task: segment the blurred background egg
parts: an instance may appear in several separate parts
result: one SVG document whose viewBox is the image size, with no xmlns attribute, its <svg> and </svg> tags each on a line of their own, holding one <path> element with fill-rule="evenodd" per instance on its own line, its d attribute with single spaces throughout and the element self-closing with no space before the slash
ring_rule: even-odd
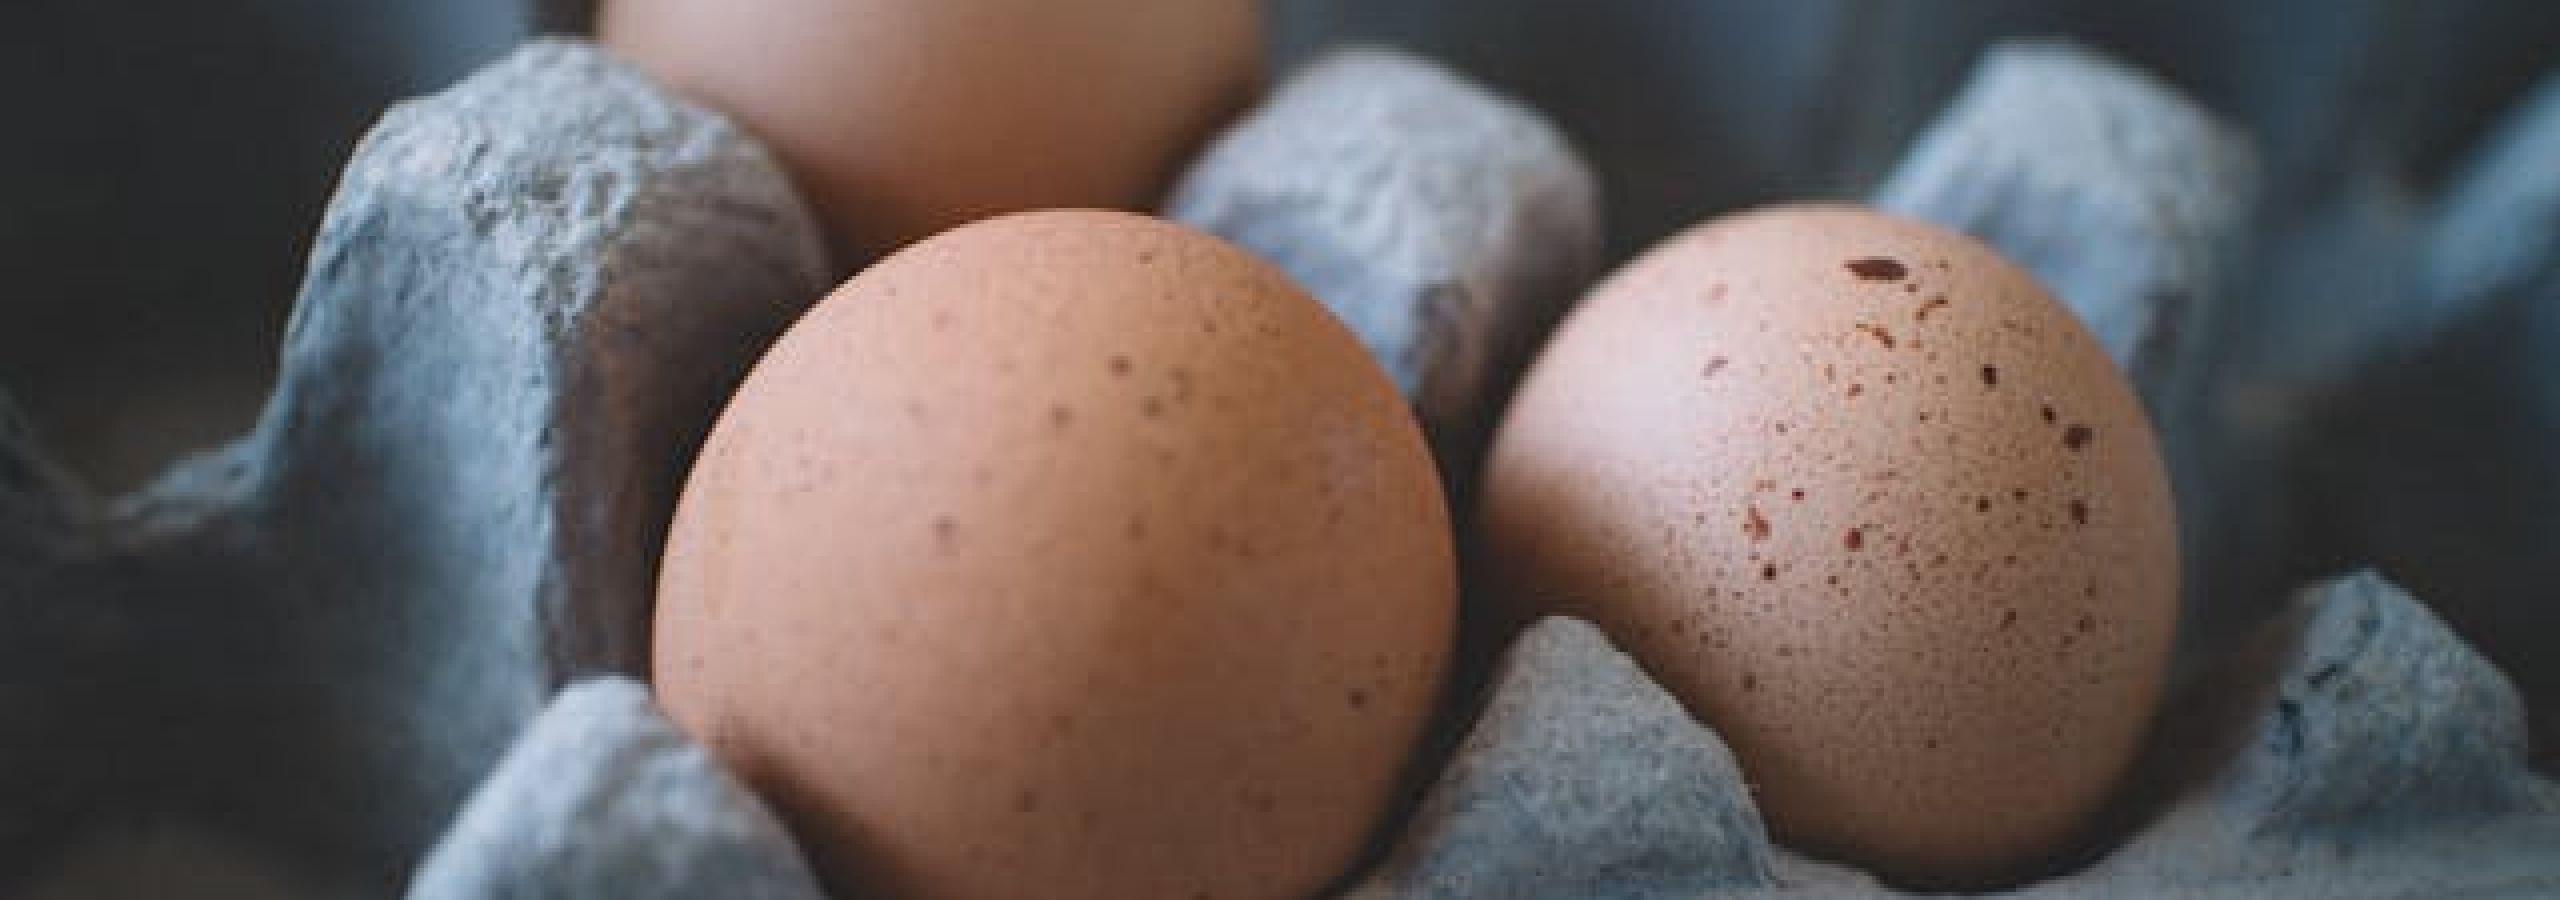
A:
<svg viewBox="0 0 2560 900">
<path fill-rule="evenodd" d="M 1177 167 L 1215 127 L 1251 98 L 1261 79 L 1261 12 L 1254 0 L 605 0 L 598 9 L 597 34 L 606 45 L 683 92 L 736 118 L 782 157 L 832 234 L 840 263 L 849 268 L 935 231 L 996 213 L 1046 207 L 1151 208 Z"/>
<path fill-rule="evenodd" d="M 686 487 L 663 561 L 654 651 L 656 682 L 672 715 L 778 807 L 837 890 L 892 897 L 1310 897 L 1354 866 L 1393 803 L 1441 686 L 1457 615 L 1451 527 L 1421 433 L 1383 371 L 1320 305 L 1244 251 L 1179 226 L 1121 213 L 1081 211 L 1008 215 L 915 244 L 857 276 L 793 327 L 755 368 L 720 420 Z"/>
<path fill-rule="evenodd" d="M 1603 282 L 1562 327 L 1527 376 L 1491 452 L 1479 527 L 1493 581 L 1522 612 L 1561 612 L 1593 619 L 1732 745 L 1779 839 L 1919 885 L 1976 885 L 2015 877 L 2076 838 L 2130 763 L 2155 705 L 2178 613 L 2173 509 L 2155 439 L 2133 392 L 2083 327 L 2028 276 L 1970 238 L 1859 209 L 1796 207 L 1737 214 L 1670 239 Z"/>
</svg>

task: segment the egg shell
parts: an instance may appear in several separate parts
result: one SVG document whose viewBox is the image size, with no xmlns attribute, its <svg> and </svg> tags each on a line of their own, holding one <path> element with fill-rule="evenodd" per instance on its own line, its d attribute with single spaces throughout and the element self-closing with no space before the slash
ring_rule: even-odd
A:
<svg viewBox="0 0 2560 900">
<path fill-rule="evenodd" d="M 836 890 L 895 897 L 1173 897 L 1307 897 L 1351 868 L 1390 805 L 1439 691 L 1457 615 L 1452 530 L 1423 436 L 1386 376 L 1331 314 L 1266 265 L 1218 239 L 1148 217 L 1069 210 L 1006 216 L 919 242 L 856 277 L 798 321 L 751 373 L 715 428 L 685 490 L 665 553 L 656 619 L 655 676 L 671 715 L 779 808 Z"/>
<path fill-rule="evenodd" d="M 1929 226 L 1850 207 L 1787 207 L 1735 214 L 1670 239 L 1605 280 L 1564 323 L 1524 381 L 1491 452 L 1479 527 L 1493 577 L 1517 612 L 1565 612 L 1594 620 L 1734 747 L 1774 833 L 1786 842 L 1921 885 L 1981 885 L 2013 876 L 2076 838 L 2131 760 L 2153 712 L 2177 616 L 2173 506 L 2153 434 L 2133 391 L 2082 326 L 2027 275 L 1976 241 Z"/>
<path fill-rule="evenodd" d="M 1260 6 L 1248 0 L 605 0 L 596 25 L 601 42 L 688 96 L 734 117 L 776 151 L 819 213 L 847 267 L 943 229 L 997 213 L 1048 207 L 1151 208 L 1184 159 L 1258 90 L 1262 78 Z"/>
</svg>

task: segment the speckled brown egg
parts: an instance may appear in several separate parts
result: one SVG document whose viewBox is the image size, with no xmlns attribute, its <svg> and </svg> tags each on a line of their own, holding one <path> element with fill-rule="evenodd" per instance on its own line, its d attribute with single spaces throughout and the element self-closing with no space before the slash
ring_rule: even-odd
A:
<svg viewBox="0 0 2560 900">
<path fill-rule="evenodd" d="M 2178 574 L 2170 493 L 2154 437 L 2135 395 L 2092 337 L 2029 276 L 1970 238 L 1857 208 L 1792 207 L 1735 214 L 1668 240 L 1609 278 L 1568 318 L 1523 383 L 1490 456 L 1478 526 L 1494 576 L 1518 611 L 1578 614 L 1597 622 L 1733 747 L 1780 839 L 1918 885 L 1977 885 L 2009 878 L 2075 839 L 2129 764 L 2153 712 L 2175 623 Z"/>
<path fill-rule="evenodd" d="M 1179 166 L 1217 126 L 1249 100 L 1261 83 L 1261 10 L 1256 0 L 602 0 L 596 29 L 605 45 L 688 95 L 732 116 L 774 150 L 809 197 L 847 267 L 943 229 L 1002 212 L 1064 206 L 1150 209 Z"/>
<path fill-rule="evenodd" d="M 669 712 L 781 811 L 835 889 L 864 897 L 1304 898 L 1346 873 L 1387 811 L 1437 695 L 1455 624 L 1455 567 L 1440 485 L 1418 428 L 1385 374 L 1331 314 L 1268 266 L 1218 239 L 1153 219 L 1115 212 L 1026 213 L 969 225 L 914 245 L 858 275 L 796 323 L 752 372 L 719 421 L 686 487 L 664 557 L 654 644 L 655 679 Z"/>
</svg>

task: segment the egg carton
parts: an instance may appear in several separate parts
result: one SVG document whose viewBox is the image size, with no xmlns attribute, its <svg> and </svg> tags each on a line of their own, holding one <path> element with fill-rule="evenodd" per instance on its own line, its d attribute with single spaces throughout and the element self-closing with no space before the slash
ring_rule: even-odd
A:
<svg viewBox="0 0 2560 900">
<path fill-rule="evenodd" d="M 14 417 L 0 416 L 0 595 L 24 607 L 0 676 L 1 770 L 18 802 L 0 820 L 1 879 L 36 897 L 156 896 L 178 883 L 197 896 L 821 897 L 802 856 L 767 809 L 657 712 L 642 681 L 655 555 L 690 455 L 757 350 L 830 285 L 811 216 L 755 142 L 578 40 L 544 40 L 384 118 L 357 151 L 323 225 L 287 337 L 281 383 L 253 432 L 122 498 L 89 498 L 43 458 Z M 2127 801 L 2090 850 L 2022 895 L 2347 896 L 2560 894 L 2560 789 L 2526 767 L 2524 709 L 2507 678 L 2407 593 L 2369 572 L 2262 600 L 2268 615 L 2187 642 L 2177 691 Z M 1317 56 L 1210 148 L 1176 188 L 1166 212 L 1272 258 L 1351 324 L 1412 400 L 1459 496 L 1511 376 L 1601 262 L 1597 188 L 1567 143 L 1532 111 L 1413 56 L 1374 48 Z M 1555 618 L 1532 625 L 1492 663 L 1481 712 L 1347 897 L 1663 897 L 1891 895 L 1873 876 L 1773 845 L 1725 746 L 1588 625 Z M 2204 400 L 2234 235 L 2253 212 L 2248 144 L 2149 78 L 2068 44 L 2003 44 L 1875 198 L 1881 205 L 1980 234 L 2047 281 L 2129 370 L 2166 431 L 2229 418 Z M 2461 371 L 2512 392 L 2531 329 L 2473 329 L 2560 291 L 2560 178 L 2545 163 L 2560 135 L 2560 85 L 2553 86 L 2480 159 L 2447 203 L 2421 329 L 2350 342 L 2378 367 L 2469 346 Z M 2394 436 L 2459 431 L 2461 410 L 2410 404 L 2359 412 L 2355 479 L 2410 464 Z M 2387 532 L 2391 497 L 2340 525 Z M 2181 508 L 2225 509 L 2214 489 Z"/>
</svg>

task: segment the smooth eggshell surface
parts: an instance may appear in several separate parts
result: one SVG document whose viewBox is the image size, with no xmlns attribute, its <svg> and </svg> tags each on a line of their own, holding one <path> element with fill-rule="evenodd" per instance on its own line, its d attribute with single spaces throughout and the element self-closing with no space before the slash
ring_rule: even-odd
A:
<svg viewBox="0 0 2560 900">
<path fill-rule="evenodd" d="M 947 227 L 1002 212 L 1048 207 L 1151 208 L 1177 168 L 1214 128 L 1247 102 L 1262 81 L 1260 4 L 1245 0 L 604 0 L 597 29 L 603 44 L 696 99 L 735 118 L 775 150 L 813 203 L 848 267 Z"/>
<path fill-rule="evenodd" d="M 2013 876 L 2076 837 L 2130 762 L 2154 709 L 2175 624 L 2178 571 L 2168 480 L 2143 411 L 2127 383 L 2077 321 L 2024 273 L 1968 237 L 1858 209 L 1795 207 L 1748 212 L 1707 224 L 1660 245 L 1607 280 L 1568 318 L 1522 385 L 1491 453 L 1479 526 L 1489 564 L 1518 611 L 1573 613 L 1596 621 L 1733 746 L 1778 837 L 1916 884 L 1978 884 Z"/>
<path fill-rule="evenodd" d="M 1047 212 L 991 219 L 920 242 L 855 277 L 796 324 L 754 369 L 717 425 L 686 488 L 664 558 L 656 625 L 655 678 L 671 714 L 781 810 L 836 889 L 889 897 L 1308 897 L 1352 866 L 1391 803 L 1438 693 L 1455 625 L 1455 565 L 1439 481 L 1415 423 L 1384 373 L 1329 313 L 1265 264 L 1214 238 L 1149 218 L 1106 212 Z"/>
</svg>

